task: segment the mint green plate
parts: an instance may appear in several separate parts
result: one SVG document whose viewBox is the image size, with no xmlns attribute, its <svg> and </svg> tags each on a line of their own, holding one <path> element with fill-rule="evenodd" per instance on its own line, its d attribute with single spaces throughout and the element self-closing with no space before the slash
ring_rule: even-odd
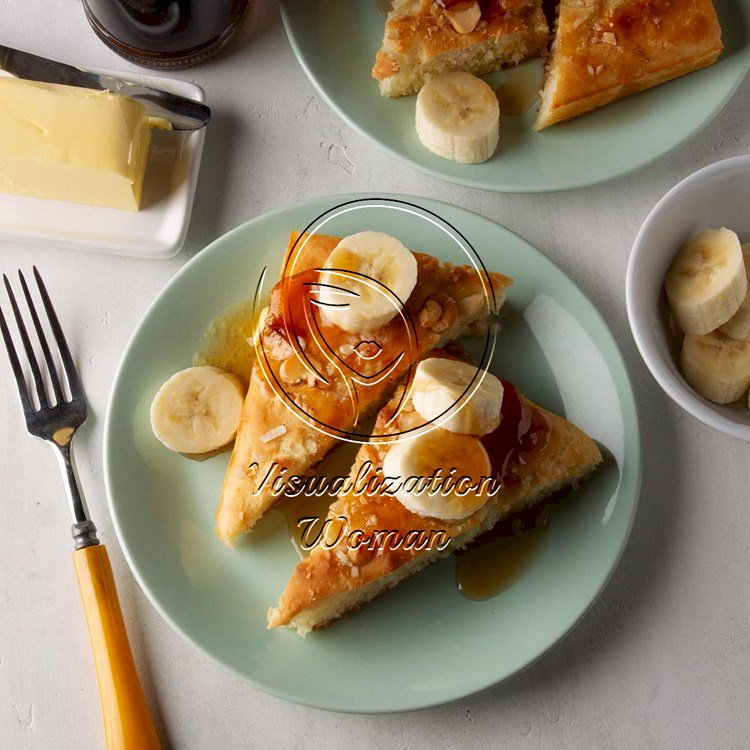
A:
<svg viewBox="0 0 750 750">
<path fill-rule="evenodd" d="M 547 192 L 594 185 L 632 172 L 673 151 L 708 124 L 722 109 L 741 82 L 750 65 L 750 2 L 746 0 L 714 0 L 722 27 L 725 50 L 717 64 L 537 134 L 532 129 L 536 106 L 520 117 L 501 117 L 501 142 L 495 157 L 482 165 L 460 165 L 431 154 L 418 140 L 414 126 L 415 96 L 392 100 L 381 96 L 370 72 L 383 35 L 385 17 L 379 9 L 388 5 L 387 0 L 281 0 L 282 15 L 291 45 L 306 74 L 331 107 L 349 124 L 392 155 L 429 174 L 454 183 L 486 190 L 516 193 Z M 502 72 L 485 77 L 494 88 L 501 83 L 506 74 Z M 541 67 L 541 60 L 526 64 Z"/>
<path fill-rule="evenodd" d="M 291 228 L 300 229 L 337 204 L 365 196 L 324 197 L 258 217 L 220 238 L 185 265 L 152 304 L 129 343 L 114 384 L 105 427 L 105 479 L 115 531 L 137 580 L 161 615 L 193 645 L 257 687 L 291 701 L 332 710 L 358 712 L 393 712 L 441 704 L 485 689 L 530 664 L 566 634 L 598 596 L 617 563 L 626 542 L 636 510 L 641 471 L 640 436 L 631 385 L 618 348 L 598 312 L 571 280 L 540 252 L 503 227 L 466 210 L 427 199 L 367 196 L 368 208 L 341 214 L 324 227 L 326 233 L 343 235 L 368 228 L 389 232 L 412 248 L 426 250 L 450 262 L 467 262 L 436 216 L 448 222 L 471 243 L 488 268 L 512 275 L 516 280 L 509 293 L 491 370 L 517 384 L 529 398 L 577 423 L 606 448 L 607 464 L 554 511 L 535 558 L 515 585 L 494 599 L 477 602 L 463 598 L 454 584 L 454 559 L 445 560 L 376 599 L 360 612 L 304 639 L 286 629 L 266 631 L 266 609 L 276 602 L 296 561 L 281 514 L 271 511 L 252 535 L 234 550 L 226 549 L 213 534 L 213 516 L 227 461 L 226 453 L 199 464 L 167 451 L 150 433 L 149 404 L 159 387 L 172 373 L 189 365 L 203 330 L 229 305 L 252 294 L 263 265 L 275 279 Z"/>
</svg>

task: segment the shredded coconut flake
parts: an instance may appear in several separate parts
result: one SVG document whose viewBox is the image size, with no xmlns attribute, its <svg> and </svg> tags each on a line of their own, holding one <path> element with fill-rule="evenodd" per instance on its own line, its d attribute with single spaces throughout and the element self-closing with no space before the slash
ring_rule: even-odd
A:
<svg viewBox="0 0 750 750">
<path fill-rule="evenodd" d="M 282 424 L 271 430 L 262 435 L 261 440 L 263 443 L 267 443 L 285 434 L 287 430 L 286 426 Z"/>
<path fill-rule="evenodd" d="M 341 564 L 348 567 L 353 567 L 353 563 L 351 561 L 343 551 L 339 549 L 335 549 L 335 555 Z"/>
</svg>

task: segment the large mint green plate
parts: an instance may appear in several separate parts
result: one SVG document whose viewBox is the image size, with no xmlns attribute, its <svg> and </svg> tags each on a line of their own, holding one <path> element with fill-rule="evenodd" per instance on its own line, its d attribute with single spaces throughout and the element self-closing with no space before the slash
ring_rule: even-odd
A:
<svg viewBox="0 0 750 750">
<path fill-rule="evenodd" d="M 193 645 L 260 689 L 299 703 L 338 711 L 385 712 L 408 710 L 443 703 L 482 690 L 514 674 L 549 649 L 575 624 L 604 587 L 624 548 L 636 510 L 641 470 L 640 439 L 631 385 L 618 348 L 599 313 L 569 278 L 539 251 L 503 227 L 466 210 L 427 199 L 401 198 L 412 205 L 393 203 L 394 195 L 366 201 L 373 207 L 341 214 L 324 227 L 328 234 L 347 234 L 367 228 L 389 232 L 414 249 L 424 249 L 450 262 L 467 262 L 462 253 L 429 211 L 449 222 L 472 244 L 488 268 L 514 276 L 491 370 L 515 382 L 530 398 L 575 422 L 606 447 L 607 462 L 582 488 L 556 509 L 536 556 L 516 585 L 494 599 L 480 602 L 463 599 L 454 586 L 454 559 L 443 561 L 373 601 L 359 613 L 302 639 L 290 630 L 266 631 L 266 609 L 276 602 L 296 561 L 280 513 L 269 512 L 254 535 L 231 551 L 213 536 L 213 516 L 227 460 L 226 453 L 199 464 L 167 451 L 150 433 L 148 410 L 156 390 L 174 372 L 189 365 L 201 333 L 227 306 L 252 294 L 262 266 L 276 276 L 290 229 L 299 229 L 339 203 L 364 196 L 319 199 L 253 219 L 219 239 L 186 264 L 150 306 L 128 346 L 114 384 L 105 427 L 105 476 L 112 517 L 122 548 L 139 583 L 162 616 Z"/>
<path fill-rule="evenodd" d="M 293 50 L 312 83 L 331 106 L 346 122 L 392 155 L 433 176 L 470 187 L 503 192 L 522 193 L 547 192 L 594 185 L 632 172 L 671 152 L 707 125 L 722 109 L 741 82 L 750 65 L 750 0 L 714 0 L 723 32 L 725 51 L 715 65 L 623 100 L 598 111 L 535 134 L 531 128 L 536 106 L 521 117 L 501 117 L 501 146 L 493 158 L 482 165 L 460 165 L 430 154 L 419 142 L 414 127 L 415 96 L 391 100 L 381 96 L 370 71 L 383 37 L 384 16 L 380 9 L 389 3 L 376 0 L 281 0 L 282 16 Z M 506 74 L 501 72 L 486 77 L 492 86 L 499 85 Z M 540 60 L 528 64 L 541 66 Z"/>
</svg>

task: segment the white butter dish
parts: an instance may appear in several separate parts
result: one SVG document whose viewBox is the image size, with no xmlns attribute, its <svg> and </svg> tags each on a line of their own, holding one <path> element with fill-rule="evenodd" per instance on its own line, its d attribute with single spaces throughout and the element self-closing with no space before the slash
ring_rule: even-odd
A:
<svg viewBox="0 0 750 750">
<path fill-rule="evenodd" d="M 26 242 L 58 247 L 81 249 L 104 253 L 156 259 L 168 258 L 178 253 L 184 242 L 191 214 L 205 136 L 205 129 L 194 131 L 154 131 L 144 185 L 140 211 L 136 212 L 90 206 L 60 201 L 0 193 L 0 241 Z M 98 69 L 96 71 L 145 85 L 159 87 L 179 95 L 203 102 L 206 96 L 202 88 L 192 83 L 159 76 Z"/>
</svg>

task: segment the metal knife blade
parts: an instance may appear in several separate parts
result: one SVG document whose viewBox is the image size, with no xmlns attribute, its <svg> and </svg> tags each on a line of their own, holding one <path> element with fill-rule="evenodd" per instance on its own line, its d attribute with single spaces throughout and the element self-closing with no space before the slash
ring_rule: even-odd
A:
<svg viewBox="0 0 750 750">
<path fill-rule="evenodd" d="M 158 88 L 133 83 L 111 76 L 88 71 L 32 54 L 0 45 L 0 68 L 17 77 L 40 82 L 53 83 L 100 90 L 104 90 L 129 96 L 141 102 L 150 116 L 163 118 L 169 121 L 175 130 L 197 130 L 208 124 L 211 115 L 210 108 L 203 103 L 173 94 Z"/>
</svg>

